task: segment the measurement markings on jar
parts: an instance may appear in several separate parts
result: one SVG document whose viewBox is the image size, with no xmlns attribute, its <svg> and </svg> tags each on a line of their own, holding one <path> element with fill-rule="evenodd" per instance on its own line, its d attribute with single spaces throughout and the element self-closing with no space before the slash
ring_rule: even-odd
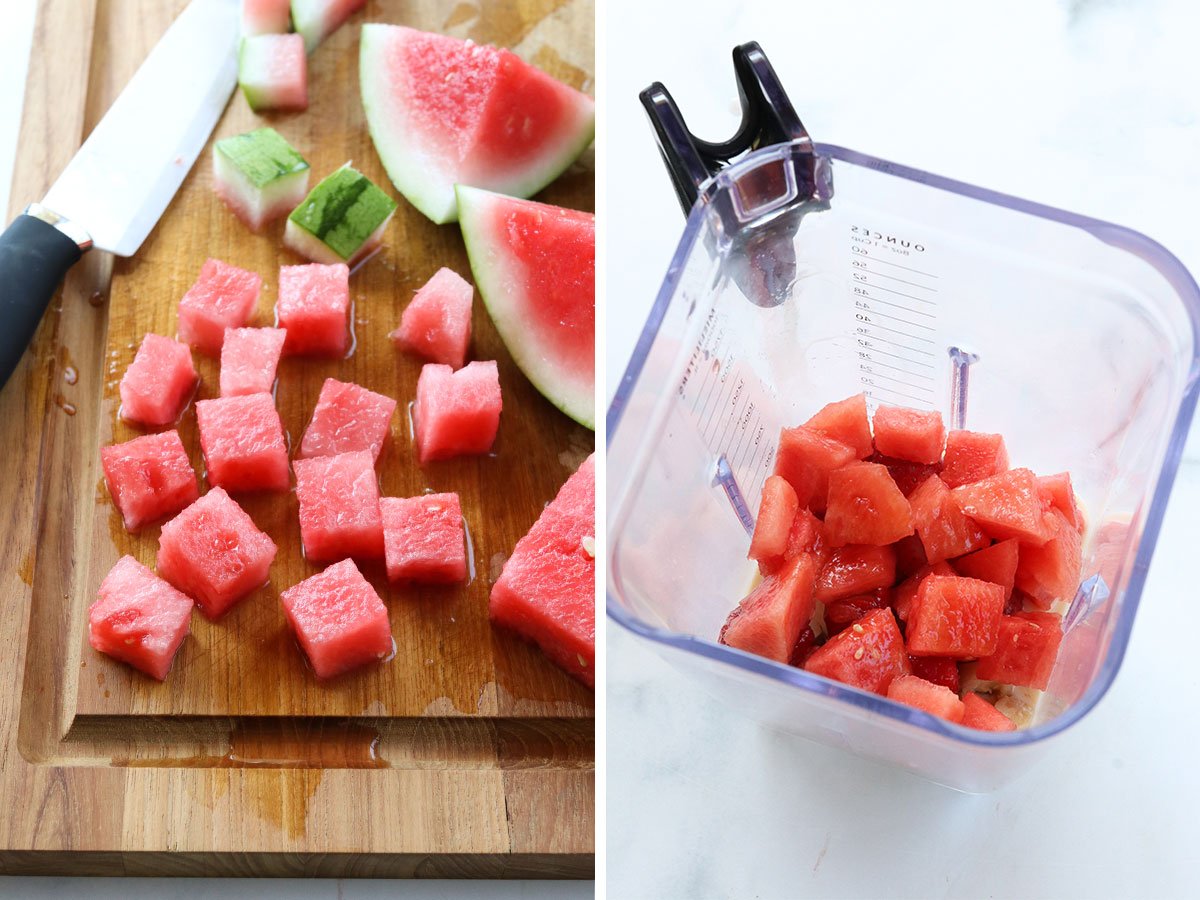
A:
<svg viewBox="0 0 1200 900">
<path fill-rule="evenodd" d="M 936 400 L 936 349 L 938 289 L 935 283 L 937 276 L 907 263 L 915 253 L 925 253 L 925 247 L 912 242 L 902 249 L 869 231 L 851 228 L 848 285 L 853 308 L 851 334 L 860 385 L 869 398 L 881 403 L 933 407 Z M 897 262 L 884 256 L 900 257 L 905 262 Z"/>
</svg>

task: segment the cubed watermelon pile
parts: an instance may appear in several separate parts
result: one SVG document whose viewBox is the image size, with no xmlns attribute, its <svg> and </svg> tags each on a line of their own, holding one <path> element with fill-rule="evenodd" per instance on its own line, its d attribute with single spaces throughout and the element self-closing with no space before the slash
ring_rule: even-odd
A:
<svg viewBox="0 0 1200 900">
<path fill-rule="evenodd" d="M 990 702 L 1011 688 L 1046 690 L 1051 680 L 1063 634 L 1062 618 L 1080 583 L 1084 519 L 1067 472 L 1039 478 L 1026 468 L 1011 468 L 1001 435 L 946 429 L 939 413 L 882 405 L 871 418 L 864 395 L 828 404 L 803 425 L 782 429 L 773 474 L 766 479 L 747 557 L 758 563 L 761 579 L 731 613 L 718 636 L 721 643 L 869 691 L 966 727 L 1002 732 L 1019 726 Z M 972 690 L 960 691 L 963 665 L 970 663 Z"/>
</svg>

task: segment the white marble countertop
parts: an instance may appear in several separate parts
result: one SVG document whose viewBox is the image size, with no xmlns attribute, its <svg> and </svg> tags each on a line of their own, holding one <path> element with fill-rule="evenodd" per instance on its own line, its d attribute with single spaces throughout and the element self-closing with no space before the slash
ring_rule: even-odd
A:
<svg viewBox="0 0 1200 900">
<path fill-rule="evenodd" d="M 93 900 L 135 900 L 140 897 L 167 900 L 200 897 L 239 900 L 251 893 L 266 900 L 283 897 L 289 900 L 367 900 L 402 895 L 408 900 L 556 900 L 583 900 L 594 896 L 593 881 L 514 881 L 502 882 L 438 880 L 416 881 L 399 886 L 396 881 L 339 879 L 335 880 L 261 879 L 249 888 L 246 879 L 213 879 L 13 877 L 0 876 L 0 896 L 31 900 L 42 897 L 50 898 L 86 896 Z M 36 0 L 0 0 L 7 19 L 0 31 L 0 210 L 7 211 L 8 199 L 30 47 Z"/>
<path fill-rule="evenodd" d="M 711 699 L 610 619 L 608 630 L 607 824 L 609 893 L 616 897 L 1195 897 L 1200 773 L 1192 761 L 1200 727 L 1193 705 L 1200 678 L 1177 638 L 1200 627 L 1200 609 L 1186 567 L 1195 552 L 1200 462 L 1189 462 L 1180 473 L 1121 673 L 1108 696 L 1019 781 L 990 796 L 965 796 L 797 738 L 766 731 Z M 1200 57 L 1192 47 L 1200 16 L 1183 0 L 1109 0 L 984 4 L 783 2 L 746 4 L 693 0 L 683 15 L 661 0 L 640 0 L 635 13 L 611 17 L 607 34 L 608 386 L 612 395 L 684 224 L 635 94 L 656 79 L 671 88 L 693 130 L 713 140 L 733 133 L 737 106 L 729 53 L 737 42 L 760 40 L 814 138 L 1128 225 L 1157 238 L 1200 273 L 1200 96 Z"/>
</svg>

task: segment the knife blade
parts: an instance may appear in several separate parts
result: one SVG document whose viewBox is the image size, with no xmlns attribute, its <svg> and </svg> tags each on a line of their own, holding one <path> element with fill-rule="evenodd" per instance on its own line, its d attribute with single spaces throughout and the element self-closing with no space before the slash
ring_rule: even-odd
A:
<svg viewBox="0 0 1200 900">
<path fill-rule="evenodd" d="M 40 203 L 31 204 L 0 237 L 0 388 L 15 369 L 64 273 L 92 246 L 123 256 L 134 254 L 154 227 L 194 163 L 231 96 L 237 80 L 238 0 L 192 0 L 165 33 Z"/>
</svg>

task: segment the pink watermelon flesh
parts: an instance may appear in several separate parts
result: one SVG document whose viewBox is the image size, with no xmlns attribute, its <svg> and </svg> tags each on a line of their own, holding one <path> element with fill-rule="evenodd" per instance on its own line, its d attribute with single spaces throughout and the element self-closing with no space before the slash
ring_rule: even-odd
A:
<svg viewBox="0 0 1200 900">
<path fill-rule="evenodd" d="M 294 463 L 302 542 L 305 554 L 310 561 L 321 562 L 352 557 L 363 559 L 379 559 L 385 554 L 379 492 L 372 455 L 366 451 L 357 451 L 334 456 L 298 459 Z"/>
<path fill-rule="evenodd" d="M 290 30 L 290 0 L 242 0 L 241 9 L 241 35 L 246 36 L 275 33 L 284 34 Z"/>
<path fill-rule="evenodd" d="M 370 451 L 373 460 L 377 461 L 385 439 L 389 433 L 391 419 L 397 404 L 393 399 L 366 389 L 356 384 L 343 382 L 330 378 L 324 382 L 311 420 L 303 435 L 298 456 L 304 458 L 336 455 L 358 450 Z"/>
<path fill-rule="evenodd" d="M 365 579 L 351 559 L 340 562 L 282 592 L 280 598 L 287 618 L 316 675 L 321 678 L 328 679 L 368 663 L 384 659 L 392 653 L 393 645 L 386 607 L 372 586 Z"/>
<path fill-rule="evenodd" d="M 189 632 L 192 601 L 131 556 L 123 556 L 111 569 L 100 586 L 97 599 L 89 608 L 89 642 L 94 649 L 127 663 L 161 681 L 165 679 L 177 650 Z"/>
<path fill-rule="evenodd" d="M 267 582 L 270 568 L 278 549 L 271 538 L 257 528 L 250 516 L 222 488 L 214 488 L 165 525 L 160 534 L 157 567 L 162 577 L 195 600 L 205 615 L 212 619 L 218 618 L 238 601 Z"/>
<path fill-rule="evenodd" d="M 384 533 L 386 563 L 389 581 L 406 580 L 437 583 L 463 582 L 468 574 L 463 519 L 458 495 L 454 493 L 440 493 L 408 498 L 384 498 L 380 501 Z"/>
<path fill-rule="evenodd" d="M 508 628 L 537 644 L 553 662 L 588 686 L 594 686 L 595 634 L 595 560 L 593 554 L 595 530 L 595 485 L 594 456 L 589 456 L 546 508 L 526 536 L 519 541 L 491 591 L 489 608 L 492 621 Z"/>
<path fill-rule="evenodd" d="M 348 318 L 350 305 L 348 280 L 349 270 L 345 264 L 314 264 L 281 267 L 276 314 L 278 326 L 286 330 L 285 352 L 290 355 L 344 356 L 349 346 Z"/>
<path fill-rule="evenodd" d="M 459 187 L 461 225 L 476 283 L 489 313 L 516 363 L 539 391 L 572 418 L 589 428 L 594 427 L 595 363 L 595 218 L 591 214 Z"/>
<path fill-rule="evenodd" d="M 496 361 L 474 361 L 456 372 L 448 366 L 433 364 L 423 366 L 418 382 L 414 413 L 417 444 L 421 463 L 463 455 L 487 453 L 492 447 L 498 430 L 502 404 Z"/>
<path fill-rule="evenodd" d="M 243 395 L 196 402 L 196 411 L 201 444 L 210 485 L 232 491 L 286 491 L 290 484 L 287 453 L 282 424 L 270 393 Z"/>
<path fill-rule="evenodd" d="M 271 110 L 286 111 L 302 111 L 308 107 L 307 74 L 307 60 L 303 37 L 295 34 L 264 34 L 243 38 L 239 52 L 238 81 L 249 106 L 256 112 Z"/>
<path fill-rule="evenodd" d="M 517 197 L 529 197 L 556 178 L 591 142 L 594 130 L 594 102 L 587 96 L 552 79 L 507 50 L 399 26 L 370 24 L 362 28 L 360 58 L 361 91 L 370 134 L 393 183 L 419 210 L 435 222 L 444 223 L 457 219 L 454 185 L 470 185 Z"/>
<path fill-rule="evenodd" d="M 221 351 L 220 372 L 220 393 L 222 397 L 237 396 L 259 393 L 270 393 L 274 385 L 278 364 L 287 334 L 283 329 L 271 328 L 227 328 Z"/>
<path fill-rule="evenodd" d="M 261 287 L 259 275 L 210 258 L 203 265 L 198 279 L 180 301 L 178 313 L 178 328 L 179 338 L 207 355 L 219 357 L 226 329 L 243 327 L 253 315 Z"/>
<path fill-rule="evenodd" d="M 144 425 L 157 426 L 174 423 L 180 417 L 199 380 L 189 349 L 186 345 L 155 334 L 147 334 L 120 383 L 119 392 L 121 400 L 120 415 L 125 420 Z"/>
<path fill-rule="evenodd" d="M 457 370 L 465 365 L 471 333 L 473 287 L 453 270 L 443 267 L 419 290 L 402 315 L 400 325 L 390 336 L 399 348 L 434 362 L 448 365 Z"/>
<path fill-rule="evenodd" d="M 121 514 L 127 531 L 133 532 L 152 522 L 177 512 L 196 500 L 199 495 L 196 476 L 178 433 L 175 429 L 160 433 L 142 436 L 127 442 L 101 448 L 101 458 L 106 484 L 114 502 Z"/>
</svg>

